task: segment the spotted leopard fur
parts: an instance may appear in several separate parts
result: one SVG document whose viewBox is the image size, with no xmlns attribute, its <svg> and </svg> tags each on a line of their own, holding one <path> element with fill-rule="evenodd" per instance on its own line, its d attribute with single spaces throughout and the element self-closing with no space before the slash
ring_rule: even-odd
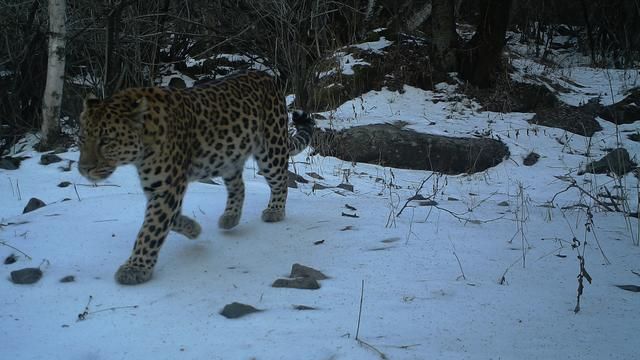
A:
<svg viewBox="0 0 640 360">
<path fill-rule="evenodd" d="M 242 176 L 245 161 L 253 155 L 271 190 L 268 206 L 261 215 L 264 222 L 276 222 L 284 219 L 287 194 L 287 170 L 289 157 L 303 151 L 310 142 L 314 127 L 313 121 L 305 113 L 293 113 L 293 120 L 296 130 L 292 135 L 288 130 L 288 118 L 284 100 L 272 77 L 264 73 L 249 71 L 192 88 L 181 90 L 155 87 L 130 89 L 120 92 L 105 100 L 86 99 L 80 122 L 80 149 L 79 172 L 91 181 L 100 181 L 111 175 L 118 166 L 130 163 L 136 166 L 147 201 L 144 222 L 138 233 L 132 253 L 128 259 L 116 272 L 116 280 L 123 284 L 138 284 L 150 280 L 161 248 L 170 229 L 189 238 L 196 238 L 202 229 L 196 221 L 182 214 L 182 203 L 189 181 L 222 176 L 228 192 L 226 207 L 218 222 L 219 228 L 230 229 L 237 225 L 241 216 L 245 191 Z"/>
</svg>

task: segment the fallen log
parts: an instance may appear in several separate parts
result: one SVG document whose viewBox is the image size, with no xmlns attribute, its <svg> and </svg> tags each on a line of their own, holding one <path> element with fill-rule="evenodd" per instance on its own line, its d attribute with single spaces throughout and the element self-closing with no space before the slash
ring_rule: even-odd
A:
<svg viewBox="0 0 640 360">
<path fill-rule="evenodd" d="M 374 124 L 354 127 L 338 131 L 331 130 L 319 131 L 315 132 L 313 144 L 316 153 L 325 156 L 333 156 L 346 161 L 369 163 L 398 168 L 428 170 L 449 174 L 472 173 L 483 171 L 500 163 L 509 156 L 508 147 L 500 141 L 487 138 L 462 138 L 428 134 L 403 129 L 398 126 L 390 124 Z"/>
</svg>

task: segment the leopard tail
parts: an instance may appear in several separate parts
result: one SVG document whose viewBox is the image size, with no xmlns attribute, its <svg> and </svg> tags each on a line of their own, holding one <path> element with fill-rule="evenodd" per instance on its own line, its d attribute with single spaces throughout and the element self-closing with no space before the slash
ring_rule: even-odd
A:
<svg viewBox="0 0 640 360">
<path fill-rule="evenodd" d="M 292 114 L 292 118 L 295 128 L 295 132 L 289 136 L 289 155 L 292 156 L 300 153 L 310 144 L 313 134 L 315 126 L 315 122 L 307 113 L 300 111 L 296 111 Z"/>
</svg>

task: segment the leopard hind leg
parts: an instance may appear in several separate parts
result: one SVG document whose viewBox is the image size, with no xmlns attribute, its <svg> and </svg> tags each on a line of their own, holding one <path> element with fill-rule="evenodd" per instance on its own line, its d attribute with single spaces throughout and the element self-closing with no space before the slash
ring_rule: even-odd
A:
<svg viewBox="0 0 640 360">
<path fill-rule="evenodd" d="M 224 181 L 227 189 L 227 203 L 223 214 L 219 219 L 218 224 L 221 229 L 230 229 L 238 225 L 241 216 L 245 194 L 245 188 L 242 173 L 243 168 L 242 166 L 232 174 L 227 176 L 223 176 Z"/>
<path fill-rule="evenodd" d="M 262 220 L 265 222 L 277 222 L 283 220 L 285 216 L 285 208 L 288 191 L 287 180 L 287 175 L 288 157 L 269 157 L 266 151 L 262 154 L 257 154 L 256 159 L 262 174 L 265 178 L 271 190 L 269 202 L 267 207 L 262 213 Z"/>
</svg>

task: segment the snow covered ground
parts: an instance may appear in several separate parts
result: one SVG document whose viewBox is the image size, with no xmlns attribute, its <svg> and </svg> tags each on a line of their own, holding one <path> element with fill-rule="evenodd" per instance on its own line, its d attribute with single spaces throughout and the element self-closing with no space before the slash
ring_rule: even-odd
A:
<svg viewBox="0 0 640 360">
<path fill-rule="evenodd" d="M 98 187 L 92 186 L 73 169 L 63 173 L 58 164 L 38 165 L 40 154 L 27 150 L 20 170 L 0 172 L 0 260 L 15 253 L 18 262 L 0 266 L 0 352 L 5 359 L 610 359 L 637 359 L 637 337 L 640 330 L 639 294 L 620 289 L 614 285 L 640 284 L 640 247 L 634 245 L 638 240 L 638 219 L 599 210 L 592 199 L 569 187 L 568 177 L 595 196 L 606 188 L 627 198 L 626 204 L 634 213 L 638 207 L 638 179 L 629 174 L 619 181 L 605 175 L 576 175 L 581 167 L 621 144 L 639 161 L 640 144 L 627 139 L 626 134 L 638 130 L 638 123 L 618 127 L 600 120 L 604 129 L 590 139 L 560 130 L 527 124 L 533 114 L 479 112 L 477 103 L 454 95 L 449 85 L 432 92 L 406 87 L 404 95 L 386 90 L 366 94 L 330 113 L 320 126 L 339 128 L 370 123 L 404 121 L 410 129 L 453 136 L 484 135 L 502 139 L 510 148 L 511 158 L 485 172 L 469 175 L 445 176 L 423 171 L 402 170 L 300 154 L 290 168 L 311 182 L 290 190 L 287 217 L 282 223 L 262 223 L 259 216 L 268 199 L 268 187 L 251 162 L 246 165 L 247 198 L 240 226 L 230 231 L 220 231 L 216 225 L 227 195 L 222 185 L 192 183 L 183 208 L 204 226 L 201 237 L 192 241 L 172 232 L 162 251 L 152 281 L 138 286 L 120 286 L 112 278 L 116 269 L 127 258 L 143 216 L 144 200 L 134 168 L 123 167 Z M 295 262 L 310 266 L 330 276 L 317 291 L 270 287 L 277 278 L 286 277 Z M 45 276 L 33 286 L 10 283 L 10 272 L 25 267 L 40 267 Z M 232 301 L 248 304 L 264 311 L 229 320 L 218 313 Z M 581 254 L 593 283 L 586 282 L 579 312 L 574 314 Z M 20 214 L 28 199 L 37 196 L 49 205 L 30 213 Z M 572 73 L 584 84 L 597 70 L 576 67 Z M 611 76 L 606 85 L 619 95 L 628 83 Z M 541 155 L 538 164 L 523 167 L 522 159 L 533 150 Z M 417 193 L 437 203 L 427 204 L 406 200 Z M 66 160 L 78 160 L 77 150 L 59 155 Z M 333 187 L 343 183 L 353 184 L 354 192 Z M 75 282 L 60 283 L 61 277 L 73 275 Z M 585 206 L 592 208 L 593 217 L 590 227 Z M 74 184 L 65 188 L 56 186 L 64 180 Z M 571 247 L 574 237 L 581 243 L 577 250 Z M 298 304 L 314 310 L 296 310 Z M 585 96 L 576 86 L 576 97 Z M 598 83 L 586 87 L 591 93 Z"/>
</svg>

